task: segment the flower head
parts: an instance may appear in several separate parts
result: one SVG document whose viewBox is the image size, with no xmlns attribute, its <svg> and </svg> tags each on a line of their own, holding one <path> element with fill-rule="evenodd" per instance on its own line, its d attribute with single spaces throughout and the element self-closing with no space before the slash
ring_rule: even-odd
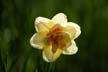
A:
<svg viewBox="0 0 108 72">
<path fill-rule="evenodd" d="M 38 33 L 36 33 L 31 37 L 30 42 L 31 46 L 35 47 L 33 48 L 42 49 L 43 51 L 43 59 L 48 62 L 52 62 L 56 60 L 61 54 L 71 55 L 75 54 L 78 50 L 78 49 L 74 40 L 75 39 L 80 35 L 81 31 L 79 25 L 78 25 L 75 23 L 71 22 L 67 22 L 67 18 L 65 14 L 61 13 L 59 13 L 55 15 L 51 20 L 47 18 L 41 17 L 37 17 L 35 21 L 35 28 L 37 32 Z"/>
</svg>

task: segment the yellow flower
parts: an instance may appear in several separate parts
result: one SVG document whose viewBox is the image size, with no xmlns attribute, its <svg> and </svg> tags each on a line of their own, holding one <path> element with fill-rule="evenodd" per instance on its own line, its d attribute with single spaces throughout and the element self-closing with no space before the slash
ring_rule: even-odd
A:
<svg viewBox="0 0 108 72">
<path fill-rule="evenodd" d="M 42 55 L 43 55 L 43 59 L 47 62 L 52 62 L 56 60 L 61 54 L 71 55 L 75 54 L 78 50 L 78 49 L 74 40 L 75 39 L 80 35 L 81 31 L 79 26 L 75 23 L 71 22 L 67 22 L 67 18 L 65 14 L 61 13 L 59 13 L 55 15 L 51 20 L 47 18 L 41 17 L 37 17 L 35 21 L 35 28 L 37 32 L 38 33 L 36 33 L 31 37 L 30 42 L 31 46 L 35 47 L 33 48 L 41 49 L 43 50 Z"/>
</svg>

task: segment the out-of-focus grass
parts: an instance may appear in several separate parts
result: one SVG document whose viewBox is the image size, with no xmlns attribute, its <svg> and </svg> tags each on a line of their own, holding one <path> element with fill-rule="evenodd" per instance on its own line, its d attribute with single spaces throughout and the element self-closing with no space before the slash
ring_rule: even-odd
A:
<svg viewBox="0 0 108 72">
<path fill-rule="evenodd" d="M 0 72 L 37 72 L 35 71 L 42 72 L 48 72 L 47 70 L 49 67 L 55 72 L 108 72 L 108 45 L 107 47 L 108 41 L 108 29 L 108 0 L 1 0 L 0 5 L 1 5 L 0 10 L 0 59 Z M 82 32 L 81 36 L 77 39 L 76 40 L 79 50 L 77 54 L 72 56 L 66 56 L 62 55 L 54 64 L 49 64 L 43 61 L 41 54 L 41 51 L 35 49 L 30 46 L 29 41 L 30 37 L 35 33 L 34 24 L 35 17 L 42 16 L 50 18 L 59 12 L 61 12 L 65 13 L 68 17 L 69 21 L 72 21 L 79 24 L 81 27 Z M 50 66 L 54 65 L 54 67 Z"/>
</svg>

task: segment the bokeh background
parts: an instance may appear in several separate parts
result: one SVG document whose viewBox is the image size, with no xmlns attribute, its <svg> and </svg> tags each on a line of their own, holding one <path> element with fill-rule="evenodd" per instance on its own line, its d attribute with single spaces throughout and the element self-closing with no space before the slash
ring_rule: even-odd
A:
<svg viewBox="0 0 108 72">
<path fill-rule="evenodd" d="M 108 0 L 0 0 L 0 72 L 108 72 Z M 74 55 L 70 56 L 62 55 L 60 57 L 56 62 L 52 63 L 46 63 L 42 58 L 41 54 L 41 50 L 38 50 L 31 47 L 29 43 L 30 37 L 35 33 L 34 22 L 35 18 L 39 16 L 48 17 L 46 18 L 51 18 L 56 14 L 60 12 L 62 12 L 66 14 L 68 18 L 68 20 L 77 23 L 81 26 L 82 34 L 75 40 L 79 49 L 78 53 Z"/>
</svg>

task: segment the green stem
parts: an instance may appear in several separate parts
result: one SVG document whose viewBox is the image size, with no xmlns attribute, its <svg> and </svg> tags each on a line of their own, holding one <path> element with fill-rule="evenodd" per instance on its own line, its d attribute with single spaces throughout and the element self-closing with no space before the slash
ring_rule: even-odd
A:
<svg viewBox="0 0 108 72">
<path fill-rule="evenodd" d="M 55 72 L 55 63 L 47 63 L 47 67 L 46 65 L 47 69 L 46 72 Z"/>
</svg>

